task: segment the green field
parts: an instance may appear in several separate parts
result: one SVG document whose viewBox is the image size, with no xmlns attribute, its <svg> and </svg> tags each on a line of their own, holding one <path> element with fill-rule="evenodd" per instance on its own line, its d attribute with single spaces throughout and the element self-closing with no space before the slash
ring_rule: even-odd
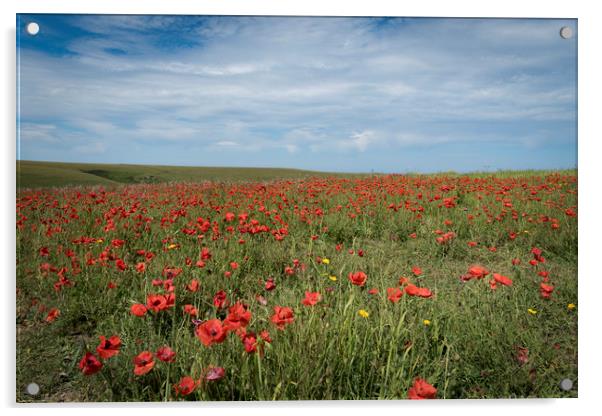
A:
<svg viewBox="0 0 602 416">
<path fill-rule="evenodd" d="M 325 173 L 304 170 L 280 168 L 210 167 L 160 166 L 146 165 L 110 164 L 67 163 L 34 161 L 17 161 L 17 188 L 32 188 L 62 186 L 89 185 L 111 185 L 145 183 L 187 182 L 218 181 L 260 181 L 278 178 L 301 178 Z"/>
<path fill-rule="evenodd" d="M 410 396 L 417 377 L 436 388 L 435 398 L 577 397 L 577 171 L 505 172 L 482 174 L 311 176 L 302 171 L 218 169 L 94 165 L 112 180 L 81 172 L 91 165 L 65 165 L 63 180 L 70 182 L 78 172 L 93 183 L 109 183 L 105 190 L 94 187 L 20 189 L 17 198 L 17 401 L 279 400 L 312 399 L 402 399 Z M 86 353 L 97 355 L 100 337 L 117 336 L 122 344 L 114 357 L 99 357 L 102 367 L 87 375 L 81 363 Z M 205 346 L 195 328 L 211 321 L 225 325 L 227 336 Z M 187 169 L 197 177 L 179 176 L 188 183 L 122 184 L 113 180 L 140 182 L 152 172 L 172 182 Z M 156 358 L 147 374 L 136 374 L 135 360 L 142 353 Z M 279 306 L 290 308 L 295 319 L 280 327 L 274 320 Z M 166 344 L 176 352 L 175 362 L 162 362 L 156 352 Z M 199 382 L 190 394 L 178 394 L 178 387 L 187 376 Z M 216 382 L 206 378 L 212 366 L 224 368 L 224 377 Z M 30 382 L 39 383 L 42 394 L 33 397 L 23 393 Z M 570 391 L 561 390 L 558 383 L 566 377 L 576 383 Z M 142 317 L 133 315 L 131 308 L 137 304 L 149 311 Z M 306 305 L 307 291 L 318 295 L 316 305 Z M 486 269 L 487 275 L 470 275 L 475 264 Z M 215 299 L 222 290 L 229 304 L 218 306 Z M 363 285 L 351 278 L 360 272 L 367 276 Z M 36 185 L 59 185 L 48 176 Z M 218 174 L 220 181 L 192 183 Z M 427 290 L 427 295 L 413 295 L 416 287 Z M 244 180 L 244 174 L 259 175 L 259 180 Z M 301 176 L 277 180 L 279 173 Z M 267 331 L 269 341 L 259 336 Z"/>
</svg>

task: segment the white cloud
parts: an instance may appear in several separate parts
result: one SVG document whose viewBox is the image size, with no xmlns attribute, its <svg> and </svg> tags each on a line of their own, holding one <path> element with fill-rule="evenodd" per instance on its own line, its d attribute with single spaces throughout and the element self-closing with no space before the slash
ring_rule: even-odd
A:
<svg viewBox="0 0 602 416">
<path fill-rule="evenodd" d="M 423 146 L 460 141 L 497 140 L 521 142 L 529 134 L 529 123 L 548 123 L 574 120 L 575 86 L 569 75 L 571 51 L 559 51 L 558 21 L 488 20 L 483 22 L 459 19 L 449 20 L 397 21 L 380 28 L 370 19 L 279 18 L 211 18 L 196 26 L 183 17 L 119 16 L 80 16 L 76 23 L 97 35 L 73 39 L 67 46 L 75 55 L 56 56 L 29 49 L 21 50 L 21 134 L 24 158 L 33 142 L 52 143 L 68 140 L 73 149 L 100 151 L 131 142 L 142 147 L 157 144 L 169 146 L 212 146 L 217 149 L 248 150 L 275 149 L 292 154 L 326 149 L 343 154 L 395 147 Z M 191 43 L 184 48 L 161 46 L 164 32 L 183 26 L 182 37 Z M 524 130 L 520 135 L 496 135 L 483 130 L 495 122 Z M 117 55 L 111 49 L 125 51 Z"/>
</svg>

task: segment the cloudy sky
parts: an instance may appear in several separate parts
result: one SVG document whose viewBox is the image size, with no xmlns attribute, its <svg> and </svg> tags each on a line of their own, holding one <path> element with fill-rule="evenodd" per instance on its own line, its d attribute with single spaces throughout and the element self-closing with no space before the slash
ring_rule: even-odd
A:
<svg viewBox="0 0 602 416">
<path fill-rule="evenodd" d="M 17 159 L 30 160 L 212 166 L 278 166 L 327 171 L 370 172 L 418 172 L 575 167 L 577 162 L 576 107 L 577 22 L 573 20 L 275 17 L 118 16 L 73 15 L 18 15 L 17 28 L 19 112 Z M 24 27 L 33 20 L 41 25 L 37 36 L 28 36 Z M 568 40 L 558 36 L 561 26 L 571 26 L 574 36 Z"/>
</svg>

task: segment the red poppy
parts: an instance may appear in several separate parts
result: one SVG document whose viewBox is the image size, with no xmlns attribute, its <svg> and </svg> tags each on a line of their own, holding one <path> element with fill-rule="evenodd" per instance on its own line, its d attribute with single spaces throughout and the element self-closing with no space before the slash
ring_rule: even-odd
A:
<svg viewBox="0 0 602 416">
<path fill-rule="evenodd" d="M 470 280 L 474 278 L 481 279 L 488 275 L 490 273 L 485 267 L 478 265 L 474 265 L 470 267 L 469 266 L 468 273 L 462 276 L 461 277 L 462 280 L 466 281 Z"/>
<path fill-rule="evenodd" d="M 219 309 L 226 307 L 228 303 L 226 297 L 227 296 L 225 292 L 226 291 L 220 290 L 215 295 L 213 301 L 214 306 L 215 306 Z"/>
<path fill-rule="evenodd" d="M 276 286 L 274 282 L 273 278 L 268 278 L 265 284 L 265 290 L 267 291 L 271 291 L 276 288 Z"/>
<path fill-rule="evenodd" d="M 403 285 L 409 283 L 409 279 L 403 276 L 402 275 L 399 279 L 398 283 L 399 285 Z"/>
<path fill-rule="evenodd" d="M 184 314 L 187 314 L 193 317 L 196 317 L 198 313 L 197 309 L 192 305 L 190 304 L 185 304 L 183 310 Z"/>
<path fill-rule="evenodd" d="M 521 261 L 519 258 L 515 258 L 511 260 L 513 266 L 514 265 L 518 265 L 522 262 Z"/>
<path fill-rule="evenodd" d="M 428 298 L 432 296 L 432 292 L 427 288 L 420 288 L 412 284 L 408 284 L 405 288 L 405 292 L 410 296 L 416 296 L 426 298 Z"/>
<path fill-rule="evenodd" d="M 142 304 L 135 304 L 131 306 L 130 310 L 131 314 L 140 317 L 144 316 L 146 314 L 147 310 L 146 306 Z"/>
<path fill-rule="evenodd" d="M 186 290 L 192 292 L 197 292 L 199 288 L 200 285 L 198 280 L 196 279 L 192 279 L 188 285 L 186 286 Z"/>
<path fill-rule="evenodd" d="M 415 267 L 412 267 L 412 271 L 415 276 L 420 276 L 423 272 L 421 268 L 417 266 L 413 266 Z"/>
<path fill-rule="evenodd" d="M 497 273 L 493 273 L 493 277 L 496 282 L 506 286 L 512 286 L 512 280 L 507 277 Z"/>
<path fill-rule="evenodd" d="M 82 371 L 84 375 L 91 375 L 96 373 L 101 370 L 103 365 L 91 352 L 86 352 L 83 358 L 80 360 L 79 365 L 80 370 Z"/>
<path fill-rule="evenodd" d="M 156 352 L 156 357 L 160 360 L 166 362 L 173 362 L 175 359 L 176 353 L 168 346 L 161 346 Z"/>
<path fill-rule="evenodd" d="M 294 320 L 294 314 L 292 309 L 288 307 L 274 306 L 274 315 L 271 317 L 271 321 L 276 325 L 278 329 L 283 330 L 287 324 L 291 324 Z"/>
<path fill-rule="evenodd" d="M 117 285 L 115 282 L 111 281 L 110 281 L 107 286 L 109 290 L 110 289 L 114 289 L 118 286 Z"/>
<path fill-rule="evenodd" d="M 305 298 L 300 302 L 304 305 L 308 306 L 312 306 L 316 304 L 321 300 L 321 296 L 319 292 L 310 292 L 306 291 L 305 294 Z"/>
<path fill-rule="evenodd" d="M 516 348 L 515 346 L 516 352 L 516 359 L 520 365 L 525 365 L 528 361 L 529 350 L 526 348 L 517 346 Z"/>
<path fill-rule="evenodd" d="M 219 380 L 225 376 L 225 369 L 221 367 L 215 367 L 211 366 L 207 368 L 204 378 L 208 381 L 215 381 Z"/>
<path fill-rule="evenodd" d="M 100 343 L 96 349 L 97 352 L 100 358 L 106 359 L 118 354 L 121 346 L 121 341 L 118 336 L 114 335 L 107 339 L 103 336 L 100 336 Z"/>
<path fill-rule="evenodd" d="M 402 290 L 396 287 L 394 288 L 387 288 L 387 298 L 393 303 L 397 303 L 401 298 L 403 294 Z"/>
<path fill-rule="evenodd" d="M 271 343 L 272 341 L 272 340 L 268 331 L 267 330 L 263 330 L 260 334 L 260 337 L 267 343 Z"/>
<path fill-rule="evenodd" d="M 121 271 L 125 271 L 127 269 L 127 265 L 125 263 L 122 259 L 117 259 L 115 262 L 116 267 Z"/>
<path fill-rule="evenodd" d="M 418 377 L 414 382 L 413 386 L 408 390 L 408 398 L 413 400 L 432 399 L 436 398 L 437 389 L 425 380 Z"/>
<path fill-rule="evenodd" d="M 229 313 L 224 321 L 224 327 L 226 331 L 232 331 L 242 327 L 246 327 L 251 319 L 251 312 L 247 310 L 247 306 L 240 302 L 237 302 L 229 308 Z"/>
<path fill-rule="evenodd" d="M 52 308 L 48 313 L 45 319 L 46 322 L 50 323 L 54 321 L 60 314 L 60 310 L 57 308 Z"/>
<path fill-rule="evenodd" d="M 379 290 L 377 288 L 373 288 L 369 290 L 368 289 L 368 294 L 373 295 L 375 295 L 379 293 Z"/>
<path fill-rule="evenodd" d="M 173 386 L 176 396 L 185 396 L 191 394 L 197 388 L 200 383 L 198 380 L 194 380 L 191 376 L 183 376 L 177 384 Z"/>
<path fill-rule="evenodd" d="M 153 312 L 158 312 L 167 308 L 168 307 L 167 300 L 166 296 L 159 294 L 151 294 L 147 296 L 147 302 L 146 307 L 150 310 L 155 311 Z"/>
<path fill-rule="evenodd" d="M 545 262 L 545 258 L 542 257 L 542 250 L 536 247 L 533 247 L 531 251 L 531 252 L 533 255 L 535 260 L 541 263 L 543 263 Z"/>
<path fill-rule="evenodd" d="M 363 287 L 365 284 L 367 279 L 367 275 L 363 272 L 359 271 L 354 273 L 349 273 L 348 277 L 352 284 L 355 285 Z"/>
<path fill-rule="evenodd" d="M 242 342 L 243 342 L 244 348 L 247 353 L 252 353 L 256 352 L 257 346 L 257 338 L 254 332 L 249 332 L 244 334 L 241 338 Z"/>
<path fill-rule="evenodd" d="M 541 283 L 540 286 L 540 293 L 542 298 L 549 299 L 554 289 L 554 287 L 550 285 L 544 284 L 546 283 Z"/>
<path fill-rule="evenodd" d="M 146 264 L 142 262 L 140 262 L 136 264 L 135 268 L 137 272 L 141 273 L 145 271 L 146 269 Z"/>
<path fill-rule="evenodd" d="M 135 357 L 133 361 L 135 366 L 134 370 L 134 374 L 138 376 L 146 374 L 151 371 L 155 364 L 152 352 L 147 351 L 143 351 Z"/>
<path fill-rule="evenodd" d="M 204 322 L 197 326 L 195 330 L 195 334 L 200 341 L 206 346 L 208 347 L 215 343 L 220 343 L 224 341 L 226 337 L 227 332 L 219 319 L 211 319 Z"/>
</svg>

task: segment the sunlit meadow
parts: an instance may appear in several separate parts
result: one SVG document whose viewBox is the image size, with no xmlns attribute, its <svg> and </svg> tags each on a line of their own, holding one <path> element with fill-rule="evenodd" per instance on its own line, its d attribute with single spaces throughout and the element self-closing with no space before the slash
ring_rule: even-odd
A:
<svg viewBox="0 0 602 416">
<path fill-rule="evenodd" d="M 319 177 L 253 182 L 216 182 L 91 186 L 19 190 L 17 197 L 17 401 L 116 401 L 502 398 L 577 397 L 577 172 L 571 171 L 460 175 Z M 26 395 L 25 388 L 35 381 L 41 388 L 39 396 Z M 558 387 L 563 378 L 576 383 L 568 392 Z"/>
</svg>

